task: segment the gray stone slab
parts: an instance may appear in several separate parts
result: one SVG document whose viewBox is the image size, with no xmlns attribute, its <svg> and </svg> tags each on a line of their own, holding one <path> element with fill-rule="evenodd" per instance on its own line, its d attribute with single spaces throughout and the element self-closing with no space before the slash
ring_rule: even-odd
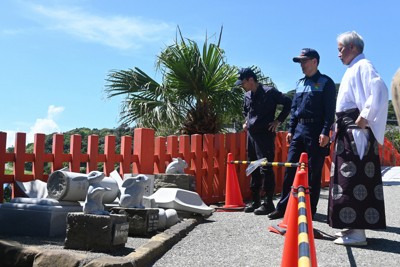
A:
<svg viewBox="0 0 400 267">
<path fill-rule="evenodd" d="M 73 212 L 82 211 L 82 207 L 80 205 L 64 206 L 53 206 L 24 203 L 5 203 L 0 206 L 0 234 L 9 235 L 17 235 L 54 237 L 61 236 L 65 236 L 66 226 L 66 217 L 69 212 Z"/>
</svg>

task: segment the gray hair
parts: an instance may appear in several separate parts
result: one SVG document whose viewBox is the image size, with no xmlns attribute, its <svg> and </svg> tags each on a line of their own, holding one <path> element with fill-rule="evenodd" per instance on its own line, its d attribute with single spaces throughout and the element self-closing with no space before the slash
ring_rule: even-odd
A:
<svg viewBox="0 0 400 267">
<path fill-rule="evenodd" d="M 342 44 L 344 46 L 348 46 L 346 45 L 352 44 L 357 47 L 357 48 L 360 53 L 363 53 L 364 46 L 364 42 L 363 39 L 357 32 L 353 31 L 349 31 L 341 34 L 337 37 L 337 42 Z"/>
</svg>

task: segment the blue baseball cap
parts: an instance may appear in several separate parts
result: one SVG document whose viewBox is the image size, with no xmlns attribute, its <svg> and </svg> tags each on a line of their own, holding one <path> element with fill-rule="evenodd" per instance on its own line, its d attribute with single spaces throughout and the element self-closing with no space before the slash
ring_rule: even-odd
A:
<svg viewBox="0 0 400 267">
<path fill-rule="evenodd" d="M 244 79 L 253 78 L 256 80 L 257 80 L 257 76 L 256 75 L 251 68 L 242 68 L 241 70 L 240 68 L 238 75 L 238 80 L 235 82 L 235 86 L 239 86 L 243 83 L 242 82 Z"/>
<path fill-rule="evenodd" d="M 293 58 L 293 61 L 297 63 L 300 62 L 302 61 L 300 60 L 316 58 L 319 63 L 320 57 L 318 53 L 315 49 L 309 48 L 303 48 L 299 56 Z"/>
</svg>

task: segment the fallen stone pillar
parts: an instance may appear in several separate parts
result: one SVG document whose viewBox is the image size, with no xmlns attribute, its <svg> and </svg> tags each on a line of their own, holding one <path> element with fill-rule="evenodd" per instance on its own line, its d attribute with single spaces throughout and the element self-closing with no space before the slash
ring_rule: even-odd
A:
<svg viewBox="0 0 400 267">
<path fill-rule="evenodd" d="M 47 183 L 48 197 L 58 200 L 69 201 L 84 201 L 86 197 L 88 190 L 89 186 L 88 175 L 86 174 L 64 171 L 58 170 L 51 173 L 48 179 Z M 100 183 L 101 186 L 105 188 L 110 188 L 111 190 L 105 193 L 103 199 L 103 203 L 112 203 L 118 196 L 119 192 L 119 188 L 118 183 L 114 178 L 108 177 L 104 177 Z"/>
</svg>

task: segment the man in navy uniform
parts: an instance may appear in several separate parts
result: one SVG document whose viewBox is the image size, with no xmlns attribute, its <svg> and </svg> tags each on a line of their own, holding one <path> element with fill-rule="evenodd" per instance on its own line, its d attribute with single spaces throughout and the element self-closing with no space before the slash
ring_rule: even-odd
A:
<svg viewBox="0 0 400 267">
<path fill-rule="evenodd" d="M 290 145 L 288 153 L 288 162 L 295 163 L 299 161 L 301 153 L 306 152 L 308 155 L 308 162 L 309 184 L 311 188 L 310 202 L 312 215 L 316 214 L 318 200 L 320 195 L 322 169 L 325 158 L 329 152 L 330 137 L 329 137 L 331 125 L 333 124 L 335 113 L 335 108 L 336 88 L 332 79 L 326 75 L 320 73 L 318 67 L 320 60 L 320 56 L 316 50 L 309 48 L 304 48 L 301 52 L 300 56 L 292 58 L 294 62 L 299 63 L 305 76 L 297 82 L 296 92 L 292 102 L 291 114 L 288 133 L 286 140 Z M 286 168 L 281 197 L 274 212 L 270 213 L 268 217 L 272 219 L 282 218 L 286 210 L 292 186 L 297 168 Z"/>
<path fill-rule="evenodd" d="M 243 110 L 245 121 L 243 128 L 247 133 L 247 143 L 248 161 L 254 161 L 260 159 L 265 158 L 269 161 L 274 161 L 275 141 L 276 131 L 279 125 L 283 122 L 290 112 L 291 99 L 283 94 L 273 87 L 264 85 L 258 82 L 257 76 L 250 67 L 239 70 L 239 78 L 235 85 L 240 86 L 246 91 L 244 99 Z M 253 212 L 257 215 L 266 215 L 274 211 L 273 197 L 275 188 L 275 176 L 272 167 L 261 167 L 259 171 L 253 171 L 250 183 L 250 187 L 252 194 L 252 204 L 244 209 L 245 212 Z M 279 115 L 275 118 L 277 105 L 282 105 L 283 108 Z M 261 204 L 260 192 L 262 188 L 265 193 L 265 201 Z"/>
</svg>

